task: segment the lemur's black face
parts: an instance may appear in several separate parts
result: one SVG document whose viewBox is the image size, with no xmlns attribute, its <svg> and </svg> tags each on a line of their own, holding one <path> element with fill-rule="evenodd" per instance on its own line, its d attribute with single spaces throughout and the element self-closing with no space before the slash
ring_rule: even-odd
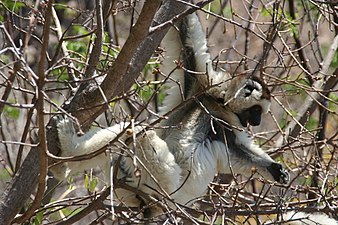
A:
<svg viewBox="0 0 338 225">
<path fill-rule="evenodd" d="M 267 112 L 269 108 L 270 104 L 270 92 L 269 90 L 262 81 L 255 77 L 246 78 L 236 77 L 225 89 L 224 94 L 221 98 L 217 98 L 216 101 L 224 106 L 222 107 L 226 106 L 226 109 L 233 113 L 237 116 L 240 123 L 244 128 L 248 125 L 257 126 L 261 124 L 261 118 L 262 114 Z M 231 123 L 235 121 L 227 121 Z M 226 94 L 227 91 L 231 94 Z"/>
<path fill-rule="evenodd" d="M 270 99 L 270 93 L 268 89 L 263 83 L 262 81 L 255 77 L 252 77 L 250 81 L 249 79 L 246 84 L 243 88 L 241 94 L 237 97 L 239 98 L 246 99 L 248 100 L 243 100 L 243 107 L 244 109 L 238 113 L 239 112 L 236 113 L 242 125 L 242 126 L 246 127 L 249 124 L 253 126 L 257 126 L 260 125 L 261 121 L 261 117 L 263 112 L 262 106 L 260 104 L 256 104 L 250 107 L 245 107 L 244 103 L 257 101 L 257 103 L 261 101 L 262 103 L 264 99 Z"/>
<path fill-rule="evenodd" d="M 242 126 L 246 127 L 249 124 L 253 126 L 257 126 L 260 125 L 261 121 L 262 109 L 262 107 L 258 105 L 255 105 L 251 107 L 242 111 L 241 113 L 237 113 L 237 115 L 242 125 Z"/>
</svg>

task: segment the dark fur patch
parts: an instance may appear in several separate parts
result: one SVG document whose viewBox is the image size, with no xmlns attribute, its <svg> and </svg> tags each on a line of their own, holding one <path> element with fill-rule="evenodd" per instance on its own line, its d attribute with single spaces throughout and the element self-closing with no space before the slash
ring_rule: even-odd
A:
<svg viewBox="0 0 338 225">
<path fill-rule="evenodd" d="M 260 125 L 261 121 L 262 109 L 262 107 L 258 105 L 255 105 L 251 107 L 242 111 L 242 112 L 237 114 L 238 118 L 239 118 L 242 125 L 242 126 L 246 127 L 249 124 L 253 126 L 257 126 Z"/>
</svg>

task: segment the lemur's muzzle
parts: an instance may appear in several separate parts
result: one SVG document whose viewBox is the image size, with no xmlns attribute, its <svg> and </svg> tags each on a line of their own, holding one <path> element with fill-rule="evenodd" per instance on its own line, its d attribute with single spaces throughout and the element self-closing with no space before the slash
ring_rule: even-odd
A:
<svg viewBox="0 0 338 225">
<path fill-rule="evenodd" d="M 248 123 L 249 124 L 253 126 L 257 126 L 260 125 L 261 121 L 262 110 L 261 106 L 255 105 L 251 107 L 242 111 L 242 112 L 237 114 L 238 117 L 242 125 L 242 126 L 246 127 Z"/>
</svg>

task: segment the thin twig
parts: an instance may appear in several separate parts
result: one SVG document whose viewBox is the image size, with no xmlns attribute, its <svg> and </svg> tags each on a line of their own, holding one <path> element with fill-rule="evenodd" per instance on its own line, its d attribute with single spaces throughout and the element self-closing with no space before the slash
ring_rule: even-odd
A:
<svg viewBox="0 0 338 225">
<path fill-rule="evenodd" d="M 301 128 L 300 124 L 304 125 L 306 118 L 314 112 L 317 107 L 316 100 L 320 102 L 321 94 L 317 92 L 313 93 L 314 94 L 309 93 L 309 96 L 305 100 L 303 105 L 299 109 L 298 115 L 288 126 L 285 130 L 285 134 L 279 137 L 276 143 L 276 147 L 280 147 L 286 142 L 292 138 L 295 138 L 299 133 Z M 333 88 L 337 84 L 338 80 L 338 76 L 332 76 L 328 78 L 330 79 L 325 79 L 328 72 L 329 66 L 331 64 L 334 54 L 337 50 L 338 46 L 338 34 L 334 39 L 329 51 L 323 62 L 323 66 L 320 72 L 320 76 L 317 81 L 313 83 L 313 88 L 320 89 L 324 92 Z"/>
</svg>

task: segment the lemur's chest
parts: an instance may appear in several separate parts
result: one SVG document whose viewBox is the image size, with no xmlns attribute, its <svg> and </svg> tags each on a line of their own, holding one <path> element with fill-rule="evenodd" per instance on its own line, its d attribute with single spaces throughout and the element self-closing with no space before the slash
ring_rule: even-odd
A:
<svg viewBox="0 0 338 225">
<path fill-rule="evenodd" d="M 202 195 L 207 189 L 207 185 L 212 181 L 215 174 L 217 173 L 218 163 L 217 157 L 211 143 L 213 140 L 209 136 L 211 129 L 211 116 L 201 109 L 197 108 L 192 108 L 188 114 L 180 121 L 182 125 L 167 131 L 165 139 L 169 149 L 174 156 L 176 162 L 182 170 L 181 175 L 181 179 L 182 185 L 179 191 L 175 195 L 176 199 L 179 199 L 184 205 L 190 200 Z"/>
<path fill-rule="evenodd" d="M 208 134 L 210 129 L 210 116 L 201 109 L 197 107 L 191 107 L 189 111 L 184 113 L 180 121 L 174 121 L 178 125 L 169 129 L 164 132 L 163 138 L 166 142 L 170 150 L 175 157 L 177 163 L 184 167 L 188 167 L 192 162 L 197 160 L 196 156 L 196 152 L 199 147 L 203 145 L 208 138 Z"/>
</svg>

